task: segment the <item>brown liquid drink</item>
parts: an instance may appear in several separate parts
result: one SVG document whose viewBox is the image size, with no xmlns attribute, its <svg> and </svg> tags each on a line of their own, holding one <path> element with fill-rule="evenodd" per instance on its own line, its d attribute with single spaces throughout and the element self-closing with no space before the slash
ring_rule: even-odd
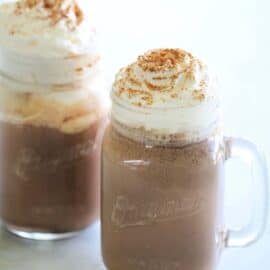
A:
<svg viewBox="0 0 270 270">
<path fill-rule="evenodd" d="M 213 80 L 209 74 L 207 66 L 191 54 L 181 49 L 158 49 L 146 53 L 138 58 L 136 62 L 120 70 L 116 77 L 111 94 L 112 99 L 111 122 L 107 128 L 103 139 L 101 200 L 102 248 L 104 262 L 108 270 L 215 270 L 223 247 L 244 247 L 255 242 L 262 235 L 267 219 L 267 172 L 264 160 L 254 144 L 244 139 L 223 137 L 220 115 L 219 96 Z M 223 211 L 224 179 L 224 162 L 231 157 L 236 157 L 250 161 L 258 168 L 259 176 L 253 194 L 261 204 L 254 208 L 254 219 L 251 224 L 239 231 L 225 230 Z"/>
<path fill-rule="evenodd" d="M 107 128 L 103 142 L 102 169 L 102 246 L 104 262 L 109 270 L 214 270 L 224 243 L 223 198 L 225 148 L 218 118 L 218 102 L 210 90 L 210 80 L 207 75 L 206 68 L 200 61 L 187 52 L 180 50 L 154 50 L 138 58 L 137 62 L 121 70 L 117 76 L 112 93 L 113 104 L 111 115 L 111 125 Z"/>
<path fill-rule="evenodd" d="M 103 184 L 102 193 L 102 210 L 103 254 L 106 265 L 112 270 L 124 269 L 135 270 L 139 269 L 156 270 L 176 270 L 180 269 L 193 270 L 207 270 L 214 269 L 223 243 L 224 230 L 222 216 L 223 194 L 224 155 L 222 142 L 217 138 L 209 138 L 202 142 L 190 145 L 169 147 L 163 146 L 147 147 L 141 143 L 129 139 L 122 136 L 111 127 L 107 131 L 104 139 L 103 152 L 103 179 L 109 179 Z"/>
<path fill-rule="evenodd" d="M 107 105 L 103 82 L 95 30 L 91 25 L 91 19 L 83 8 L 74 0 L 49 1 L 45 0 L 21 0 L 0 5 L 0 175 L 0 219 L 8 230 L 20 236 L 35 239 L 57 239 L 70 236 L 85 228 L 96 220 L 99 214 L 101 136 L 103 132 Z"/>
<path fill-rule="evenodd" d="M 10 228 L 19 228 L 25 231 L 31 231 L 53 233 L 61 233 L 77 231 L 83 229 L 95 220 L 98 216 L 99 186 L 99 163 L 102 119 L 84 131 L 77 134 L 65 134 L 53 129 L 28 125 L 23 126 L 4 123 L 0 124 L 1 152 L 1 161 L 0 172 L 1 180 L 0 191 L 1 205 L 0 212 L 3 219 Z"/>
</svg>

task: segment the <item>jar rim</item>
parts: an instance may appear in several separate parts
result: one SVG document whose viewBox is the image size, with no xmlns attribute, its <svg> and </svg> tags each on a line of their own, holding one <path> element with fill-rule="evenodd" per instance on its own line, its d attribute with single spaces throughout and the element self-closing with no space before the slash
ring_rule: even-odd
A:
<svg viewBox="0 0 270 270">
<path fill-rule="evenodd" d="M 111 125 L 120 135 L 137 142 L 150 146 L 157 146 L 176 147 L 180 147 L 191 144 L 201 142 L 209 138 L 215 137 L 217 136 L 222 137 L 223 131 L 223 127 L 222 123 L 218 122 L 213 123 L 204 133 L 199 134 L 169 134 L 165 135 L 152 133 L 154 131 L 149 131 L 143 130 L 139 128 L 129 127 L 124 125 L 120 123 L 115 119 L 111 118 Z"/>
</svg>

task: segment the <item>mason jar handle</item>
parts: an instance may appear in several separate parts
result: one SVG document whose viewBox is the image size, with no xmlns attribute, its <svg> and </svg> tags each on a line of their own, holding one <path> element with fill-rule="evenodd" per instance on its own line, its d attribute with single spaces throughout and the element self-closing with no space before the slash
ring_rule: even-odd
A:
<svg viewBox="0 0 270 270">
<path fill-rule="evenodd" d="M 268 175 L 266 161 L 262 153 L 258 149 L 254 143 L 242 138 L 238 138 L 229 137 L 225 138 L 226 154 L 226 159 L 239 158 L 244 161 L 250 166 L 252 170 L 253 186 L 252 185 L 253 194 L 252 215 L 249 224 L 238 230 L 229 230 L 226 238 L 225 245 L 227 247 L 245 247 L 250 245 L 256 242 L 262 235 L 266 227 L 268 211 Z"/>
</svg>

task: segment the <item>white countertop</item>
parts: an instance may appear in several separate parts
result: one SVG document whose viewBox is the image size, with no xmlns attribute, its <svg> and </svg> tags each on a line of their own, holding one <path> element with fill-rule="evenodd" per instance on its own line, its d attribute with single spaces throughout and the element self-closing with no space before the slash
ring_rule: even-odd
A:
<svg viewBox="0 0 270 270">
<path fill-rule="evenodd" d="M 105 270 L 101 260 L 99 234 L 99 223 L 97 223 L 77 237 L 68 240 L 48 242 L 40 242 L 20 239 L 0 229 L 0 270 L 77 270 Z M 269 256 L 270 252 L 270 234 L 268 233 L 264 239 L 252 247 L 245 249 L 240 249 L 226 250 L 223 255 L 218 270 L 270 270 L 270 264 Z"/>
</svg>

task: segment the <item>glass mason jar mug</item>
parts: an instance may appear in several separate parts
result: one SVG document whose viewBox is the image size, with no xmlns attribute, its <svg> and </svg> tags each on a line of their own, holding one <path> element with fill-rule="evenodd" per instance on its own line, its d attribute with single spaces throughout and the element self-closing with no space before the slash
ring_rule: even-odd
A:
<svg viewBox="0 0 270 270">
<path fill-rule="evenodd" d="M 224 247 L 240 247 L 249 245 L 258 239 L 264 229 L 266 219 L 267 191 L 267 185 L 266 166 L 263 158 L 253 143 L 241 138 L 225 137 L 221 128 L 221 121 L 217 118 L 208 129 L 195 133 L 161 135 L 139 127 L 132 127 L 125 117 L 151 123 L 158 119 L 157 123 L 166 123 L 165 119 L 173 119 L 172 115 L 178 114 L 180 119 L 179 109 L 159 109 L 127 107 L 118 99 L 116 95 L 112 94 L 113 102 L 110 125 L 107 127 L 103 141 L 102 168 L 102 245 L 104 261 L 108 269 L 113 270 L 123 269 L 136 270 L 143 269 L 152 270 L 215 270 L 221 252 Z M 254 196 L 260 197 L 259 204 L 254 207 L 253 219 L 251 224 L 239 231 L 228 230 L 224 222 L 224 167 L 226 160 L 233 157 L 251 161 L 259 170 L 256 179 L 256 186 Z"/>
<path fill-rule="evenodd" d="M 264 162 L 255 146 L 251 143 L 243 139 L 223 137 L 222 133 L 210 136 L 199 142 L 183 145 L 183 141 L 176 141 L 172 144 L 151 144 L 140 131 L 121 126 L 112 119 L 112 124 L 107 128 L 103 144 L 102 189 L 102 234 L 103 256 L 108 269 L 153 269 L 157 270 L 169 269 L 208 270 L 213 269 L 223 247 L 237 247 L 245 246 L 255 241 L 263 231 L 266 212 L 266 170 Z M 224 172 L 224 163 L 232 157 L 238 157 L 244 160 L 248 159 L 261 168 L 261 175 L 256 182 L 257 189 L 255 196 L 262 196 L 262 205 L 257 205 L 254 211 L 253 223 L 239 232 L 227 230 L 224 223 L 223 214 Z M 136 135 L 141 141 L 133 140 Z"/>
<path fill-rule="evenodd" d="M 2 221 L 8 230 L 20 236 L 35 239 L 56 239 L 70 236 L 86 227 L 97 218 L 99 210 L 99 171 L 100 147 L 106 107 L 101 86 L 102 81 L 99 68 L 99 55 L 93 54 L 62 58 L 43 58 L 39 56 L 22 55 L 1 47 L 1 57 L 2 61 L 0 77 L 1 98 L 0 103 L 1 116 L 0 127 L 0 151 L 1 155 L 0 170 L 0 213 Z"/>
</svg>

